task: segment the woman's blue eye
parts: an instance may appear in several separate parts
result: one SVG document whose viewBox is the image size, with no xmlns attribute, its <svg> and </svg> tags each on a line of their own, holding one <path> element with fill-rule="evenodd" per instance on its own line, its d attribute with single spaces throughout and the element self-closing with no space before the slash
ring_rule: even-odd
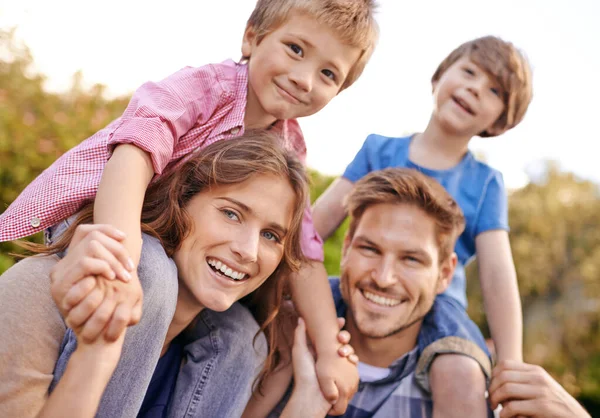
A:
<svg viewBox="0 0 600 418">
<path fill-rule="evenodd" d="M 269 231 L 264 231 L 263 234 L 263 238 L 264 236 L 267 240 L 271 240 L 277 242 L 279 242 L 280 241 L 278 236 L 275 234 Z"/>
<path fill-rule="evenodd" d="M 303 55 L 303 51 L 301 47 L 296 44 L 288 44 L 289 48 L 296 54 L 301 56 Z"/>
<path fill-rule="evenodd" d="M 336 77 L 334 73 L 330 70 L 326 69 L 321 72 L 327 77 L 335 81 Z"/>
<path fill-rule="evenodd" d="M 239 219 L 238 215 L 234 212 L 230 210 L 226 209 L 223 209 L 222 212 L 226 217 L 232 220 L 239 220 Z"/>
</svg>

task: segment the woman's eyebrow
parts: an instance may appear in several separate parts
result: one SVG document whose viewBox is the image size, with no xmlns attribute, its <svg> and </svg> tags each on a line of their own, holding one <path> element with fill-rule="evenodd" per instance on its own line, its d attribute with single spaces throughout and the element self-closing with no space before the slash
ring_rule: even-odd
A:
<svg viewBox="0 0 600 418">
<path fill-rule="evenodd" d="M 227 201 L 239 207 L 243 211 L 251 215 L 255 215 L 255 214 L 251 207 L 236 199 L 230 197 L 222 196 L 219 199 Z M 286 236 L 289 230 L 277 222 L 269 222 L 268 227 L 276 231 L 280 234 L 282 238 Z"/>
</svg>

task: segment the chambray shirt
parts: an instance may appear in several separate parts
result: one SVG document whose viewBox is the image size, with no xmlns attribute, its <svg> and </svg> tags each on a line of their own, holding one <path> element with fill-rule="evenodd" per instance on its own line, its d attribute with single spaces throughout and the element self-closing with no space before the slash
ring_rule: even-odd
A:
<svg viewBox="0 0 600 418">
<path fill-rule="evenodd" d="M 368 136 L 359 152 L 346 169 L 343 176 L 354 183 L 372 171 L 393 167 L 402 167 L 416 169 L 438 181 L 456 201 L 465 215 L 466 229 L 458 239 L 455 248 L 458 260 L 453 279 L 445 293 L 459 302 L 463 307 L 467 307 L 465 267 L 475 254 L 475 239 L 480 233 L 491 230 L 508 230 L 508 213 L 507 198 L 501 173 L 476 159 L 471 152 L 467 152 L 461 161 L 454 167 L 447 170 L 433 170 L 422 167 L 409 160 L 409 146 L 413 136 L 397 138 L 373 134 Z"/>
<path fill-rule="evenodd" d="M 211 64 L 195 68 L 187 67 L 158 82 L 147 82 L 138 89 L 131 99 L 123 115 L 64 154 L 34 180 L 0 216 L 0 242 L 18 239 L 48 228 L 69 217 L 95 198 L 104 168 L 115 146 L 126 143 L 133 144 L 150 155 L 156 177 L 174 168 L 197 150 L 201 149 L 217 141 L 233 138 L 243 134 L 248 82 L 248 66 L 229 60 L 219 64 Z M 306 158 L 306 146 L 298 121 L 291 119 L 277 122 L 272 129 L 280 134 L 284 145 L 295 152 L 304 163 Z M 309 207 L 307 207 L 302 226 L 302 251 L 308 259 L 323 261 L 322 241 L 314 228 Z"/>
</svg>

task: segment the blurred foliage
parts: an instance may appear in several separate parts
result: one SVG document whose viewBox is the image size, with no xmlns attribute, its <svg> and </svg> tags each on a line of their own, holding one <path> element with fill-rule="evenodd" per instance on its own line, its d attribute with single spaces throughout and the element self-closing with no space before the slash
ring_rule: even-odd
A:
<svg viewBox="0 0 600 418">
<path fill-rule="evenodd" d="M 570 392 L 589 400 L 600 398 L 600 277 L 600 197 L 596 185 L 562 172 L 554 164 L 549 164 L 545 178 L 511 193 L 509 200 L 512 248 L 519 279 L 525 322 L 525 359 L 548 369 Z M 106 125 L 121 114 L 127 103 L 127 98 L 108 100 L 104 98 L 104 87 L 99 84 L 85 91 L 81 86 L 81 74 L 74 74 L 72 88 L 64 94 L 54 94 L 43 91 L 44 77 L 32 71 L 32 58 L 26 47 L 17 43 L 12 33 L 0 30 L 0 211 L 4 210 L 29 183 L 61 154 Z M 477 277 L 476 262 L 467 268 L 470 307 L 468 312 L 486 333 L 487 329 Z M 325 243 L 325 262 L 328 272 L 333 275 L 339 273 L 340 251 L 347 222 Z M 311 171 L 311 189 L 314 200 L 328 187 L 334 178 Z M 14 245 L 3 242 L 0 246 L 0 273 L 14 262 L 9 252 L 18 250 Z M 40 241 L 39 235 L 32 239 Z"/>
<path fill-rule="evenodd" d="M 4 210 L 31 181 L 63 153 L 108 124 L 122 113 L 128 102 L 128 98 L 108 100 L 103 97 L 105 86 L 97 85 L 86 91 L 82 88 L 82 74 L 76 73 L 73 77 L 71 89 L 63 94 L 53 94 L 43 91 L 44 77 L 32 71 L 33 62 L 29 49 L 16 41 L 13 32 L 0 30 L 0 213 Z M 9 267 L 14 261 L 7 254 L 11 252 L 19 252 L 19 248 L 9 243 L 1 243 L 0 248 L 0 272 Z M 29 239 L 40 242 L 41 233 Z"/>
</svg>

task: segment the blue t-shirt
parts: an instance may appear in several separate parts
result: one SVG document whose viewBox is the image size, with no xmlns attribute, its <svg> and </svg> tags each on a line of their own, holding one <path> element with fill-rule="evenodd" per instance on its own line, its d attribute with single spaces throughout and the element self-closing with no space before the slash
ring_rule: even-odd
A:
<svg viewBox="0 0 600 418">
<path fill-rule="evenodd" d="M 421 167 L 409 160 L 409 147 L 412 137 L 394 138 L 373 134 L 368 136 L 359 152 L 342 175 L 353 183 L 372 171 L 393 167 L 400 167 L 416 169 L 437 180 L 456 201 L 462 210 L 466 221 L 465 230 L 457 241 L 455 249 L 458 261 L 453 279 L 446 293 L 467 308 L 465 266 L 475 254 L 475 239 L 480 233 L 491 230 L 508 230 L 508 213 L 507 198 L 501 173 L 487 165 L 475 159 L 471 152 L 467 152 L 463 159 L 453 168 L 446 170 L 433 170 Z"/>
<path fill-rule="evenodd" d="M 159 359 L 139 412 L 136 418 L 166 418 L 171 397 L 174 390 L 182 359 L 183 353 L 183 345 L 175 339 L 170 345 L 166 353 Z"/>
</svg>

